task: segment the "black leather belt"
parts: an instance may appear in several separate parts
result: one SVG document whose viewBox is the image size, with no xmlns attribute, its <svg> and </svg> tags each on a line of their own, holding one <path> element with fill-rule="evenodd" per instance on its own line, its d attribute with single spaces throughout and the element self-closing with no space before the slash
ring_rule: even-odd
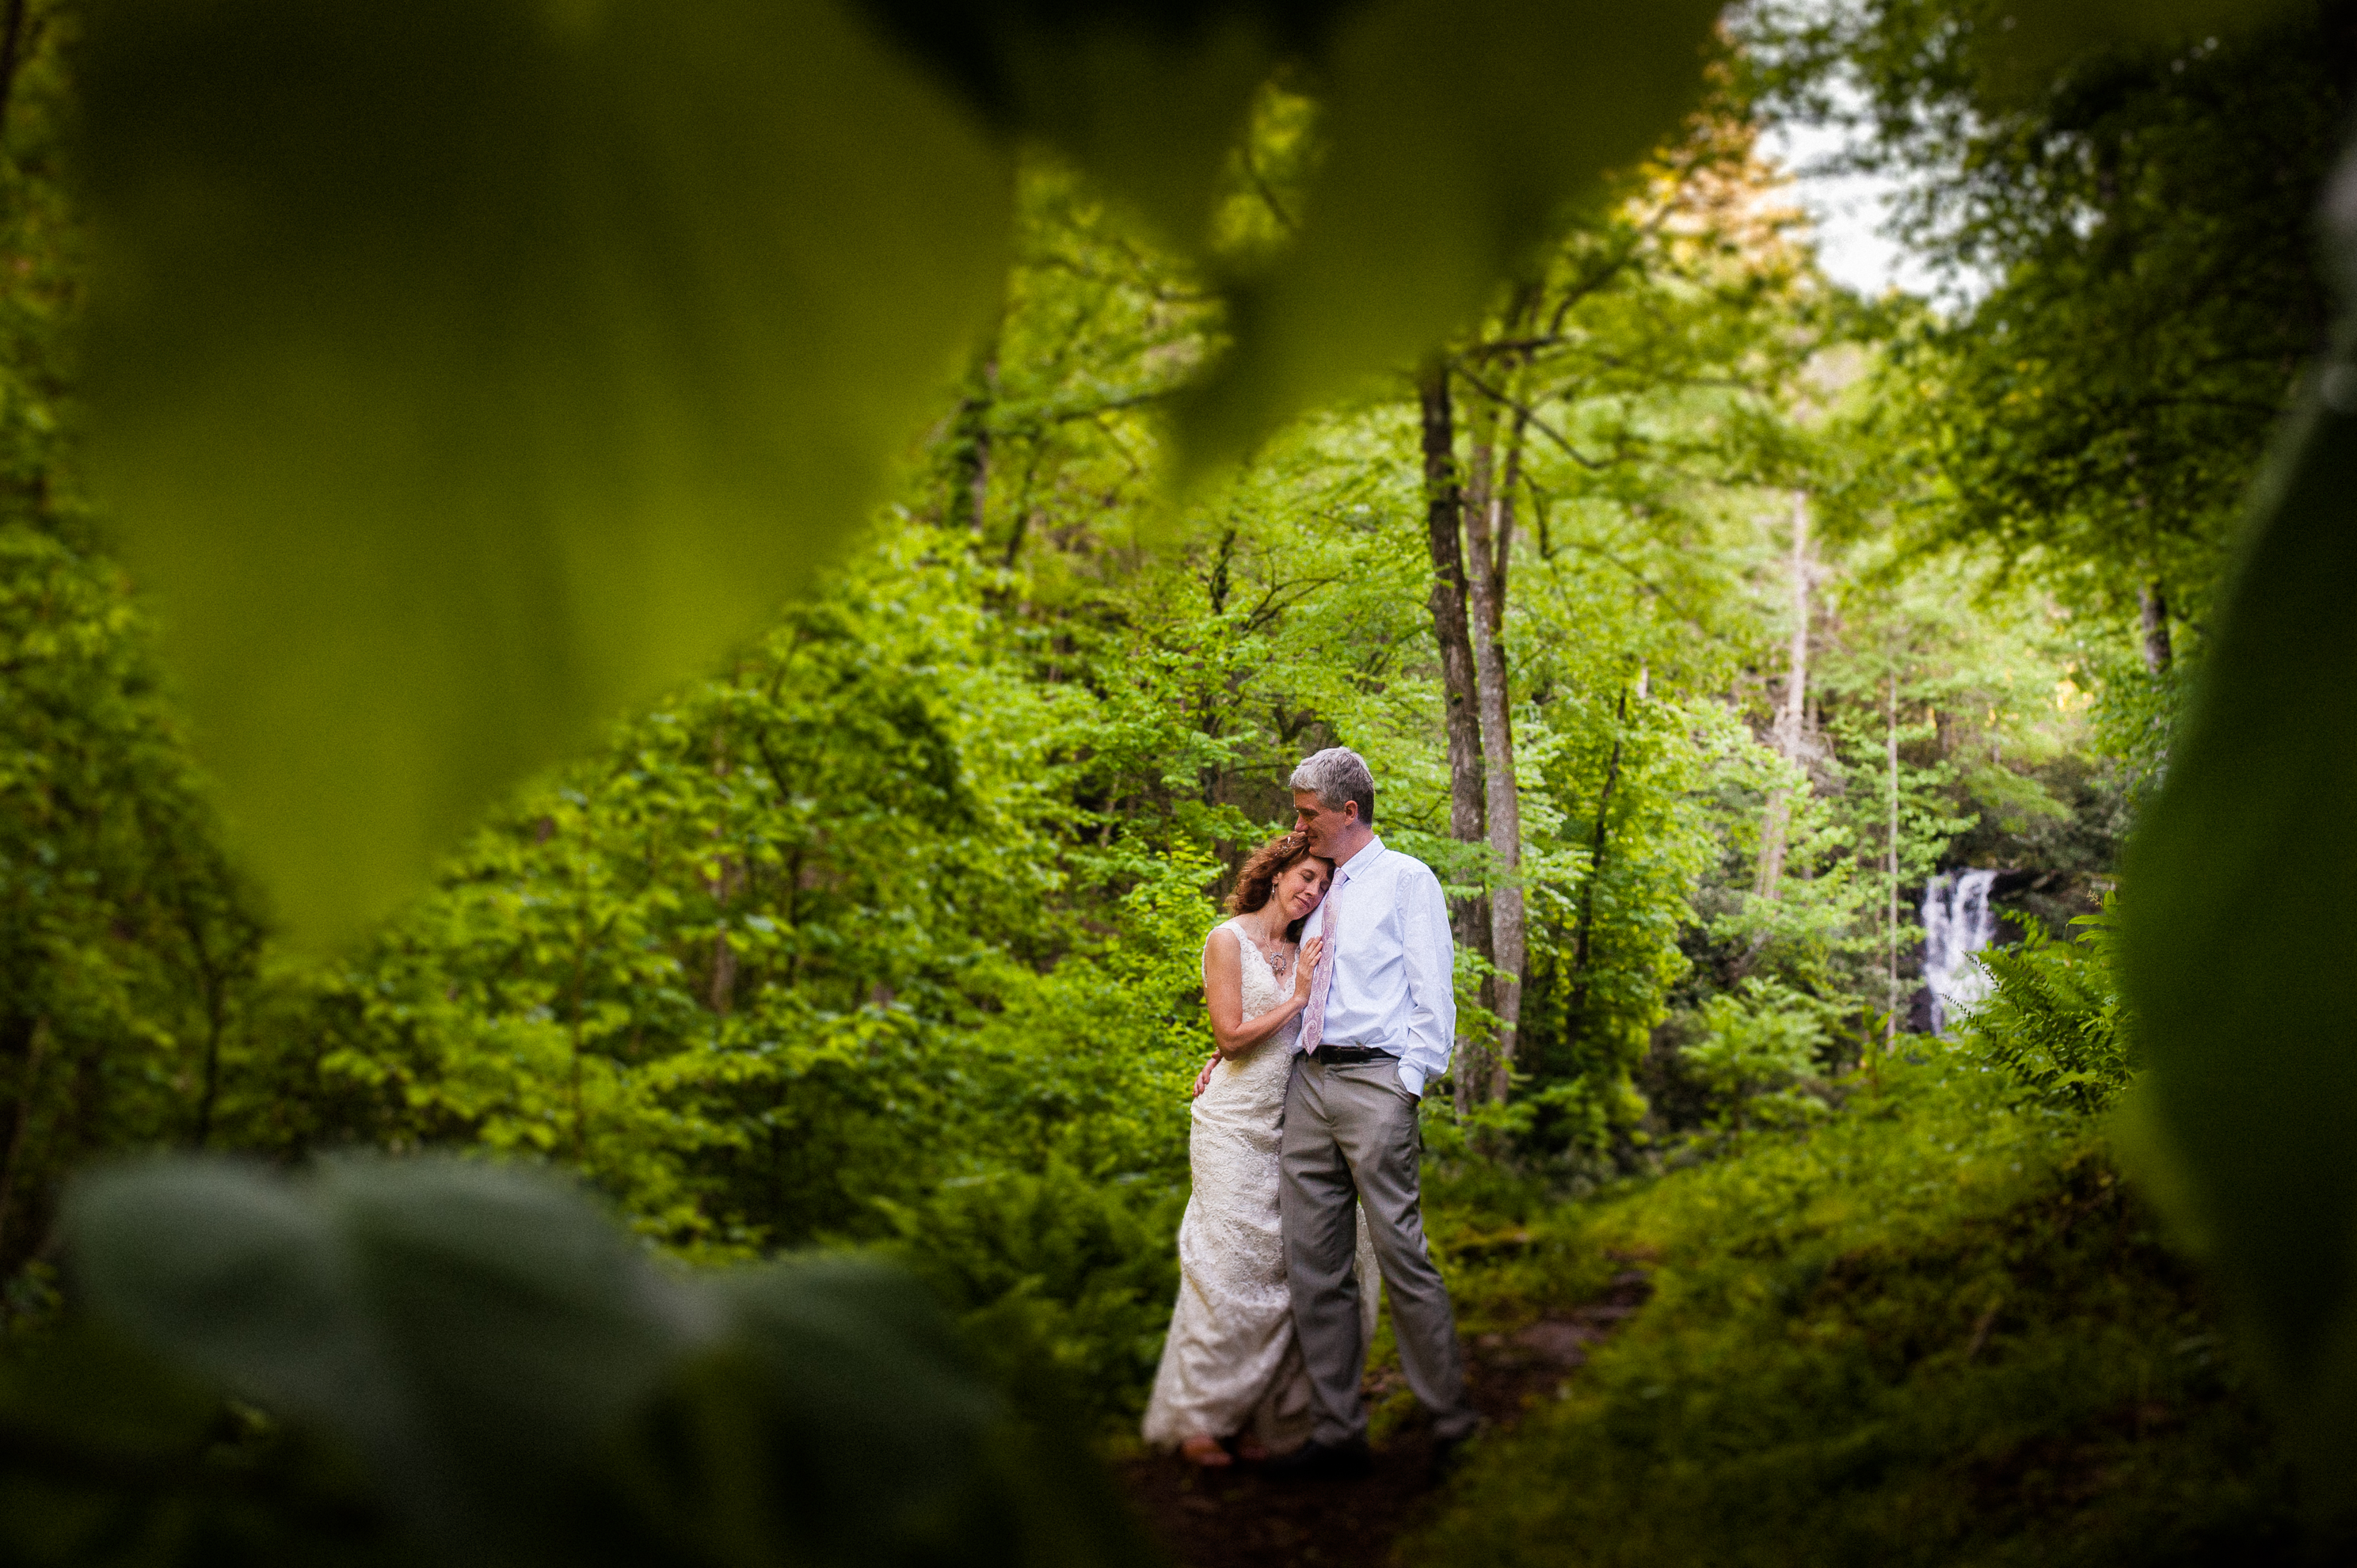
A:
<svg viewBox="0 0 2357 1568">
<path fill-rule="evenodd" d="M 1388 1058 L 1392 1053 L 1371 1047 L 1321 1045 L 1310 1054 L 1325 1065 L 1354 1064 Z"/>
</svg>

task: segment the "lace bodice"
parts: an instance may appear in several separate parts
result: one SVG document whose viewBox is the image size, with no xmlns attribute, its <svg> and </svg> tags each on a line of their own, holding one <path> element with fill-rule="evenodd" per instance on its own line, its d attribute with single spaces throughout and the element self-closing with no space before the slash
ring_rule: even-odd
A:
<svg viewBox="0 0 2357 1568">
<path fill-rule="evenodd" d="M 1285 952 L 1274 963 L 1252 934 L 1242 917 L 1225 923 L 1240 949 L 1242 1016 L 1246 1022 L 1274 1010 L 1288 999 L 1295 974 L 1297 948 Z"/>
</svg>

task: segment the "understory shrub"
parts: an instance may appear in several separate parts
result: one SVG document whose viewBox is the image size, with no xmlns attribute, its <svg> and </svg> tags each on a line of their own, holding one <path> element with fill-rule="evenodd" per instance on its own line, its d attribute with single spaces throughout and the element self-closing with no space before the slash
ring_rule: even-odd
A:
<svg viewBox="0 0 2357 1568">
<path fill-rule="evenodd" d="M 1009 1386 L 1041 1386 L 1098 1432 L 1131 1425 L 1144 1408 L 1178 1284 L 1174 1235 L 1185 1198 L 1183 1189 L 1141 1181 L 1097 1184 L 1060 1162 L 1037 1174 L 1008 1169 L 949 1183 L 923 1204 L 889 1208 L 899 1239 L 892 1248 L 957 1316 L 976 1355 Z"/>
<path fill-rule="evenodd" d="M 2128 1083 L 2135 1068 L 2129 1023 L 2115 972 L 2115 925 L 2109 897 L 2100 914 L 2074 918 L 2072 926 L 2085 928 L 2070 941 L 2057 942 L 2034 921 L 2021 944 L 1975 955 L 1995 983 L 1987 995 L 1975 1004 L 1960 1036 L 2013 1081 L 2028 1099 L 2047 1106 L 2089 1114 L 2104 1109 Z"/>
<path fill-rule="evenodd" d="M 2289 1481 L 2271 1430 L 2222 1340 L 2211 1305 L 2083 1119 L 2029 1102 L 1964 1052 L 1886 1065 L 1882 1087 L 1811 1129 L 1759 1134 L 1735 1154 L 1534 1223 L 1526 1255 L 1464 1293 L 1493 1313 L 1501 1298 L 1576 1299 L 1634 1261 L 1652 1266 L 1654 1298 L 1552 1402 L 1479 1456 L 1442 1518 L 1406 1550 L 1405 1561 L 1570 1565 L 2091 1564 L 2293 1561 L 2298 1552 Z"/>
</svg>

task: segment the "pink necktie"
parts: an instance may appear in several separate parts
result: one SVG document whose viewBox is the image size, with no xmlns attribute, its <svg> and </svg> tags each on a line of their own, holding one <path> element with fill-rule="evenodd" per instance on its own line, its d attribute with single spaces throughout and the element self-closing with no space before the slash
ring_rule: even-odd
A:
<svg viewBox="0 0 2357 1568">
<path fill-rule="evenodd" d="M 1313 972 L 1312 987 L 1297 1047 L 1305 1054 L 1315 1051 L 1322 1040 L 1327 999 L 1330 987 L 1338 945 L 1336 938 L 1339 894 L 1347 880 L 1347 875 L 1337 878 L 1325 901 L 1320 934 L 1324 943 Z"/>
</svg>

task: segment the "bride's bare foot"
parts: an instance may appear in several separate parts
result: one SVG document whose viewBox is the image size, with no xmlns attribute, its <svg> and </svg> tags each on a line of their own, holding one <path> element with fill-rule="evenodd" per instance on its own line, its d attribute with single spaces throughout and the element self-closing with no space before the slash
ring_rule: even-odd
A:
<svg viewBox="0 0 2357 1568">
<path fill-rule="evenodd" d="M 1236 1451 L 1238 1457 L 1248 1463 L 1256 1464 L 1265 1462 L 1270 1456 L 1270 1451 L 1262 1444 L 1253 1437 L 1245 1437 L 1239 1441 Z"/>
<path fill-rule="evenodd" d="M 1225 1467 L 1232 1463 L 1232 1457 L 1218 1439 L 1207 1434 L 1198 1434 L 1186 1439 L 1180 1446 L 1180 1453 L 1189 1462 L 1200 1467 Z"/>
</svg>

